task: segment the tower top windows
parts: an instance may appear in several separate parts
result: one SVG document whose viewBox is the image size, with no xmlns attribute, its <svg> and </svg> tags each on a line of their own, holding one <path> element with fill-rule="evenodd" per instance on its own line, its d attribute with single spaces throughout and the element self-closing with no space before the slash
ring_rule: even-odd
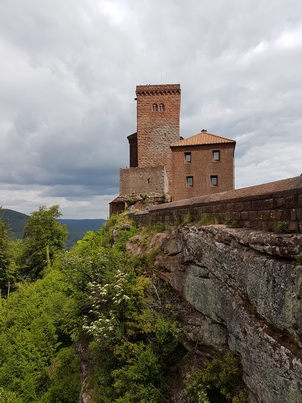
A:
<svg viewBox="0 0 302 403">
<path fill-rule="evenodd" d="M 152 112 L 158 112 L 156 111 L 164 112 L 165 108 L 164 104 L 162 103 L 158 105 L 159 104 L 154 103 L 153 105 L 152 103 Z"/>
</svg>

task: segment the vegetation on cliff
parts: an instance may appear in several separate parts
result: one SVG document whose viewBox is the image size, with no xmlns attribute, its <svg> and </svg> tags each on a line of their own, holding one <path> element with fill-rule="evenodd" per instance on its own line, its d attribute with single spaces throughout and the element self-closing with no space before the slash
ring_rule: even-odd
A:
<svg viewBox="0 0 302 403">
<path fill-rule="evenodd" d="M 125 217 L 113 217 L 98 232 L 90 232 L 69 252 L 62 250 L 65 228 L 54 222 L 59 214 L 58 206 L 48 209 L 42 208 L 28 221 L 24 239 L 21 245 L 9 239 L 6 225 L 0 221 L 0 265 L 2 296 L 0 303 L 0 402 L 33 403 L 73 403 L 79 400 L 79 396 L 84 390 L 88 403 L 115 402 L 123 403 L 138 402 L 169 402 L 171 385 L 178 375 L 185 350 L 181 343 L 182 331 L 170 302 L 169 291 L 163 282 L 158 280 L 150 269 L 150 257 L 145 259 L 132 258 L 125 250 L 126 241 L 139 232 Z"/>
<path fill-rule="evenodd" d="M 79 358 L 75 349 L 75 343 L 83 339 L 89 342 L 92 359 L 88 382 L 92 402 L 121 402 L 144 401 L 155 402 L 168 400 L 168 378 L 176 361 L 180 330 L 173 316 L 168 313 L 165 317 L 150 306 L 149 301 L 152 297 L 148 290 L 152 279 L 135 271 L 136 262 L 125 253 L 125 241 L 138 231 L 128 223 L 113 218 L 101 231 L 88 233 L 70 252 L 60 253 L 60 247 L 52 249 L 52 240 L 60 238 L 64 230 L 56 227 L 54 238 L 49 239 L 40 232 L 40 220 L 36 223 L 36 214 L 26 234 L 39 234 L 37 269 L 33 268 L 25 241 L 19 262 L 23 273 L 28 274 L 26 280 L 20 281 L 17 274 L 15 289 L 7 298 L 1 298 L 0 315 L 1 338 L 0 379 L 0 391 L 1 401 L 40 402 L 76 402 L 80 393 L 80 375 Z M 1 273 L 8 270 L 10 255 L 6 246 L 1 263 Z M 57 214 L 57 210 L 41 209 L 40 213 L 47 219 Z M 5 246 L 9 241 L 3 225 L 1 237 Z"/>
</svg>

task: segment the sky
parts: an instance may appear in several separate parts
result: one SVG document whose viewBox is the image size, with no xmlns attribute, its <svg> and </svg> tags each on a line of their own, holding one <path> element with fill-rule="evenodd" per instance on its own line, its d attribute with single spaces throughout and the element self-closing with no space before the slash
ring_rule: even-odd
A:
<svg viewBox="0 0 302 403">
<path fill-rule="evenodd" d="M 181 84 L 181 135 L 186 138 L 196 134 L 205 128 L 211 133 L 236 140 L 235 167 L 236 189 L 300 175 L 302 171 L 302 0 L 94 0 L 0 0 L 0 206 L 27 214 L 38 210 L 39 206 L 59 205 L 64 218 L 108 218 L 108 202 L 119 194 L 119 168 L 129 167 L 127 136 L 136 131 L 135 86 L 147 84 Z"/>
</svg>

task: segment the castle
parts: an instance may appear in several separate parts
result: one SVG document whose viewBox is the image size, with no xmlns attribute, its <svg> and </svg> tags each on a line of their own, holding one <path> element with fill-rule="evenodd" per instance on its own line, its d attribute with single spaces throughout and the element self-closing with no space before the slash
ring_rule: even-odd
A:
<svg viewBox="0 0 302 403">
<path fill-rule="evenodd" d="M 179 84 L 167 84 L 163 85 L 140 85 L 136 87 L 137 115 L 137 132 L 128 136 L 130 152 L 130 168 L 120 170 L 120 195 L 110 203 L 110 214 L 122 212 L 131 205 L 135 205 L 136 209 L 142 210 L 156 204 L 185 199 L 203 195 L 226 191 L 234 188 L 234 153 L 236 142 L 230 139 L 211 134 L 204 129 L 199 133 L 186 139 L 180 137 L 180 108 L 181 90 Z"/>
</svg>

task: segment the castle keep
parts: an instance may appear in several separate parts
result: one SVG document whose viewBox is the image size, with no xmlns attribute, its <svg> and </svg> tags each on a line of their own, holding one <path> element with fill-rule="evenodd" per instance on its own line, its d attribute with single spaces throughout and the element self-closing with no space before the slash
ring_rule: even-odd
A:
<svg viewBox="0 0 302 403">
<path fill-rule="evenodd" d="M 172 187 L 172 153 L 170 147 L 171 144 L 179 140 L 180 100 L 180 85 L 146 85 L 144 86 L 137 86 L 136 90 L 137 108 L 137 132 L 128 137 L 130 148 L 130 169 L 121 169 L 120 174 L 120 197 L 126 198 L 130 195 L 136 197 L 142 194 L 147 194 L 151 197 L 165 199 Z"/>
<path fill-rule="evenodd" d="M 234 157 L 235 141 L 209 133 L 205 130 L 187 139 L 183 139 L 180 135 L 180 110 L 181 90 L 179 84 L 168 84 L 164 85 L 141 85 L 136 87 L 137 115 L 137 132 L 128 136 L 130 155 L 130 168 L 120 170 L 120 195 L 110 203 L 110 213 L 120 213 L 126 207 L 133 203 L 144 208 L 140 202 L 148 203 L 152 205 L 230 190 L 234 188 Z"/>
</svg>

